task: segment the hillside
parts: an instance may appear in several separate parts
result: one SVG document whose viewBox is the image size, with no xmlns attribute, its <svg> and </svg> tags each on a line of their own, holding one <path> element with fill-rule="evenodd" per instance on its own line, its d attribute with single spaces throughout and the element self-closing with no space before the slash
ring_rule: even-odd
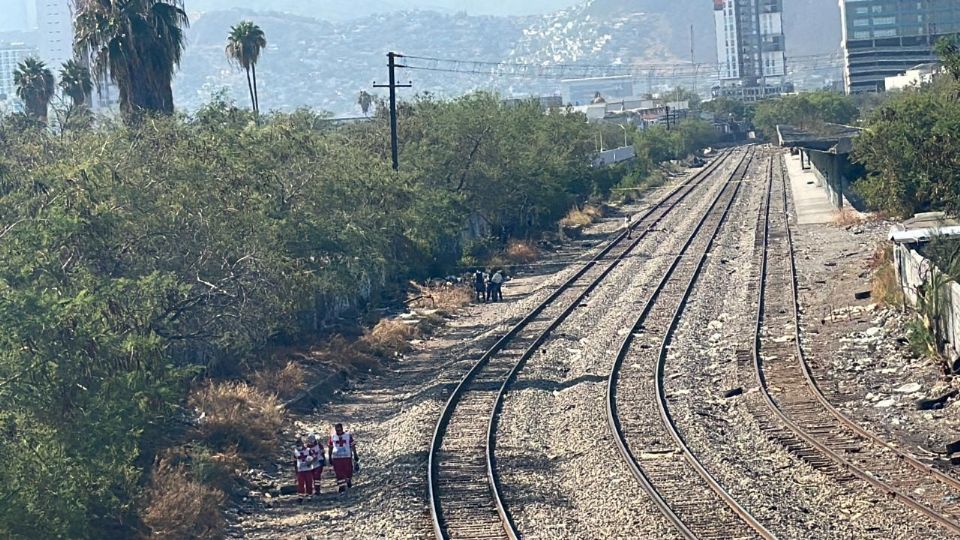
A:
<svg viewBox="0 0 960 540">
<path fill-rule="evenodd" d="M 231 25 L 244 18 L 254 19 L 266 32 L 269 44 L 258 67 L 263 108 L 288 110 L 302 106 L 324 109 L 339 115 L 360 114 L 354 102 L 357 92 L 386 77 L 385 53 L 392 50 L 407 54 L 477 61 L 508 61 L 542 65 L 559 64 L 611 65 L 644 62 L 685 62 L 690 60 L 690 25 L 694 26 L 696 62 L 715 62 L 714 16 L 706 0 L 592 0 L 543 16 L 478 16 L 452 12 L 410 11 L 342 18 L 345 12 L 353 13 L 344 2 L 334 2 L 310 16 L 291 13 L 308 11 L 287 0 L 270 4 L 289 13 L 244 10 L 216 11 L 195 15 L 181 72 L 175 84 L 179 106 L 194 110 L 220 90 L 239 101 L 246 101 L 245 77 L 227 64 L 223 51 L 224 40 Z M 788 3 L 785 19 L 789 57 L 834 52 L 839 42 L 838 8 L 833 0 Z M 407 71 L 400 76 L 415 83 L 413 91 L 451 96 L 475 89 L 493 89 L 508 95 L 551 94 L 558 90 L 557 82 L 543 79 L 493 77 L 441 72 Z M 237 0 L 208 0 L 191 3 L 191 9 L 235 4 Z M 355 14 L 368 13 L 375 4 L 386 10 L 396 4 L 384 0 L 356 9 Z"/>
</svg>

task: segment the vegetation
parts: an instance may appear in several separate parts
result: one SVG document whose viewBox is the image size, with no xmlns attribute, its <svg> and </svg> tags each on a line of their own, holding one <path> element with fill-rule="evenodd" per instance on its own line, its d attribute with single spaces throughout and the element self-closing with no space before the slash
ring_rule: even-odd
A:
<svg viewBox="0 0 960 540">
<path fill-rule="evenodd" d="M 954 215 L 960 213 L 960 140 L 956 137 L 960 130 L 960 82 L 952 75 L 946 75 L 928 86 L 902 92 L 888 99 L 867 118 L 864 131 L 855 144 L 853 157 L 867 168 L 868 176 L 856 186 L 868 206 L 894 216 L 910 216 L 917 212 L 942 210 Z M 938 47 L 949 73 L 953 64 L 960 64 L 960 55 L 952 41 L 943 41 Z"/>
<path fill-rule="evenodd" d="M 132 1 L 110 0 L 77 0 L 75 8 L 75 44 L 80 57 L 93 59 L 93 70 L 97 80 L 111 79 L 118 87 L 120 108 L 128 121 L 136 121 L 145 113 L 172 114 L 174 110 L 172 88 L 173 75 L 180 62 L 184 44 L 184 29 L 189 24 L 182 0 L 144 0 Z"/>
<path fill-rule="evenodd" d="M 88 105 L 93 88 L 90 71 L 88 68 L 76 60 L 70 60 L 63 64 L 60 74 L 60 87 L 65 95 L 71 99 L 74 107 L 82 107 Z"/>
<path fill-rule="evenodd" d="M 253 110 L 256 115 L 260 112 L 256 70 L 256 65 L 262 50 L 266 47 L 267 43 L 264 33 L 260 27 L 250 21 L 241 21 L 240 23 L 232 27 L 228 37 L 226 52 L 229 59 L 245 71 Z"/>
<path fill-rule="evenodd" d="M 787 124 L 803 129 L 814 130 L 824 123 L 850 124 L 858 118 L 858 109 L 854 100 L 849 97 L 826 91 L 819 91 L 785 96 L 760 102 L 756 106 L 753 118 L 754 125 L 769 138 L 775 138 L 777 124 Z"/>
<path fill-rule="evenodd" d="M 53 74 L 46 66 L 44 62 L 34 58 L 28 58 L 19 64 L 14 73 L 14 83 L 16 87 L 17 97 L 23 101 L 27 114 L 38 121 L 46 124 L 50 102 L 55 94 L 55 82 Z"/>
<path fill-rule="evenodd" d="M 693 147 L 701 129 L 691 124 L 669 133 L 658 130 L 637 136 L 638 146 L 667 150 L 648 152 L 635 168 L 592 169 L 594 127 L 577 114 L 543 113 L 536 102 L 508 108 L 493 95 L 477 94 L 446 102 L 423 97 L 402 106 L 402 173 L 396 174 L 389 165 L 388 122 L 382 112 L 367 122 L 335 128 L 323 116 L 307 111 L 264 115 L 258 125 L 255 113 L 215 101 L 192 117 L 155 115 L 147 122 L 53 130 L 11 116 L 0 120 L 0 310 L 0 483 L 8 487 L 0 501 L 0 538 L 122 538 L 145 534 L 176 536 L 182 531 L 163 516 L 198 500 L 183 527 L 216 530 L 218 523 L 205 509 L 222 495 L 190 482 L 203 482 L 192 464 L 186 470 L 151 468 L 158 453 L 189 435 L 213 456 L 236 453 L 250 464 L 262 459 L 275 443 L 278 421 L 274 392 L 293 393 L 304 383 L 296 370 L 250 372 L 259 354 L 273 346 L 303 343 L 348 311 L 359 312 L 393 297 L 408 279 L 454 273 L 477 245 L 527 261 L 536 255 L 527 245 L 507 242 L 553 230 L 570 208 L 607 195 L 629 175 L 637 181 L 654 168 L 652 158 L 678 156 Z M 162 104 L 162 88 L 127 88 L 126 108 Z M 397 328 L 380 327 L 369 333 L 370 346 L 389 355 Z M 366 361 L 366 353 L 342 342 L 339 362 Z M 125 38 L 118 35 L 105 41 L 102 61 L 121 62 L 108 53 Z M 459 289 L 443 302 L 460 303 L 470 292 Z M 102 14 L 86 3 L 80 18 Z M 182 486 L 187 499 L 175 498 L 170 486 Z M 120 79 L 132 75 L 132 66 L 123 64 Z"/>
</svg>

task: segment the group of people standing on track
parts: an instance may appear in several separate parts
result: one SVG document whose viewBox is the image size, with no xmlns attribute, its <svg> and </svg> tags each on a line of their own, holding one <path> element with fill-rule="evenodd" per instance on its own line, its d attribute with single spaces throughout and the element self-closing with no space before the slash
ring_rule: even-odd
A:
<svg viewBox="0 0 960 540">
<path fill-rule="evenodd" d="M 356 450 L 355 439 L 351 433 L 344 431 L 342 424 L 336 423 L 327 442 L 327 449 L 322 448 L 316 434 L 309 434 L 306 438 L 302 438 L 294 450 L 297 484 L 298 502 L 302 504 L 304 496 L 312 496 L 320 493 L 319 484 L 323 469 L 327 462 L 328 457 L 334 472 L 339 493 L 344 494 L 352 485 L 353 474 L 359 471 L 359 460 Z"/>
<path fill-rule="evenodd" d="M 502 286 L 506 280 L 506 276 L 502 270 L 496 270 L 492 272 L 485 272 L 481 269 L 477 269 L 474 274 L 474 279 L 476 298 L 477 302 L 498 302 L 503 300 Z"/>
</svg>

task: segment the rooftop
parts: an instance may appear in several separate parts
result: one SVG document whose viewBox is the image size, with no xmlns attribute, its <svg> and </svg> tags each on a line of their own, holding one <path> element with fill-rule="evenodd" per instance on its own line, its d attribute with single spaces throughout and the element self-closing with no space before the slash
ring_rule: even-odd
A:
<svg viewBox="0 0 960 540">
<path fill-rule="evenodd" d="M 777 129 L 780 146 L 792 148 L 796 147 L 821 152 L 836 154 L 846 154 L 852 150 L 852 140 L 860 135 L 861 128 L 839 124 L 827 123 L 820 123 L 806 128 L 800 128 L 789 125 L 778 125 Z"/>
</svg>

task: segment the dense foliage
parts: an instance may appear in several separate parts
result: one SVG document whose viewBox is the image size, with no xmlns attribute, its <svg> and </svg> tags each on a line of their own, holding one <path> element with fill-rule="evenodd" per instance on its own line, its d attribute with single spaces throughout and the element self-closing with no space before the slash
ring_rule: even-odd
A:
<svg viewBox="0 0 960 540">
<path fill-rule="evenodd" d="M 185 390 L 201 374 L 231 374 L 252 353 L 279 340 L 294 340 L 321 330 L 325 322 L 349 309 L 375 302 L 407 278 L 453 271 L 477 243 L 492 244 L 551 228 L 572 205 L 605 194 L 624 177 L 622 169 L 591 169 L 595 129 L 577 114 L 543 113 L 535 103 L 508 108 L 491 95 L 477 94 L 446 103 L 424 98 L 403 106 L 401 174 L 390 170 L 386 119 L 379 115 L 370 122 L 338 127 L 312 112 L 266 115 L 257 124 L 254 114 L 217 102 L 192 117 L 157 117 L 133 126 L 111 125 L 54 132 L 14 116 L 0 121 L 0 314 L 0 482 L 6 487 L 0 501 L 0 538 L 123 538 L 141 528 L 137 497 L 156 449 L 192 415 L 184 407 Z M 637 144 L 653 159 L 677 156 L 699 142 L 705 128 L 692 123 L 672 134 L 666 150 L 656 150 L 654 132 L 640 137 Z"/>
<path fill-rule="evenodd" d="M 786 96 L 760 102 L 756 105 L 753 120 L 755 127 L 770 139 L 776 139 L 776 125 L 781 124 L 791 125 L 803 129 L 816 129 L 819 124 L 826 123 L 849 124 L 855 121 L 859 111 L 853 98 L 830 92 L 820 91 Z"/>
<path fill-rule="evenodd" d="M 901 92 L 889 98 L 868 116 L 863 133 L 856 142 L 853 157 L 865 166 L 869 176 L 856 186 L 867 205 L 895 216 L 908 216 L 921 211 L 942 210 L 954 215 L 960 213 L 960 102 L 960 82 L 952 76 L 950 65 L 960 65 L 960 54 L 951 51 L 951 41 L 944 41 L 938 48 L 944 58 L 948 73 L 931 84 Z"/>
</svg>

